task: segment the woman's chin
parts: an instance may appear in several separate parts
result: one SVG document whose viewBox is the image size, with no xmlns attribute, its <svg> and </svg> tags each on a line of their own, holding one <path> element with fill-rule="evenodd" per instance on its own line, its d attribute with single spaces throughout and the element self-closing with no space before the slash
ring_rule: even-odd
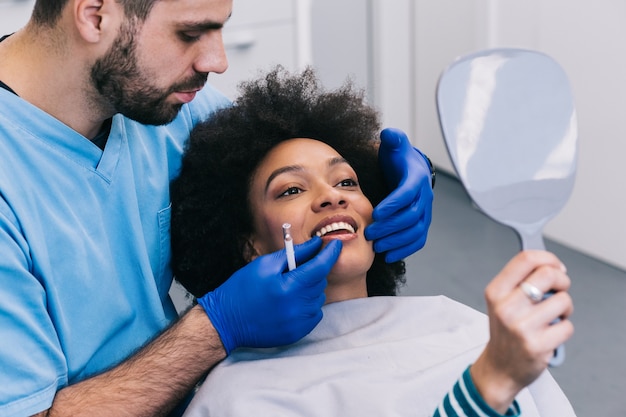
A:
<svg viewBox="0 0 626 417">
<path fill-rule="evenodd" d="M 365 283 L 365 279 L 367 275 L 367 272 L 371 266 L 371 263 L 367 264 L 362 261 L 364 260 L 352 259 L 344 259 L 343 254 L 335 264 L 328 275 L 328 281 L 329 285 L 332 283 L 340 283 L 345 284 L 353 281 L 355 286 L 359 286 L 361 283 Z"/>
</svg>

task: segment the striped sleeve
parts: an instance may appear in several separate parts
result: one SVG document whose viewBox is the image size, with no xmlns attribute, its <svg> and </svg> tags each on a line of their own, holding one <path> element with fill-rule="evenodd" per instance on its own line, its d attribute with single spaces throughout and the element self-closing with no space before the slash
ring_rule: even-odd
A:
<svg viewBox="0 0 626 417">
<path fill-rule="evenodd" d="M 473 383 L 468 367 L 460 378 L 446 395 L 434 413 L 432 417 L 503 417 L 503 415 L 499 414 L 488 405 L 481 397 Z M 504 416 L 509 417 L 519 417 L 521 413 L 517 401 L 514 401 Z"/>
</svg>

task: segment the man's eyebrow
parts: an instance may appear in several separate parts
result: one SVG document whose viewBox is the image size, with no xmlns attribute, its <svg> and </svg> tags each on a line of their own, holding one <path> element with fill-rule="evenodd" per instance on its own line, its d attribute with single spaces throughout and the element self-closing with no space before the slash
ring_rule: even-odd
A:
<svg viewBox="0 0 626 417">
<path fill-rule="evenodd" d="M 218 30 L 223 28 L 226 22 L 232 17 L 232 12 L 224 22 L 214 21 L 209 20 L 207 21 L 187 21 L 179 22 L 177 26 L 183 30 L 194 31 L 199 31 Z"/>
</svg>

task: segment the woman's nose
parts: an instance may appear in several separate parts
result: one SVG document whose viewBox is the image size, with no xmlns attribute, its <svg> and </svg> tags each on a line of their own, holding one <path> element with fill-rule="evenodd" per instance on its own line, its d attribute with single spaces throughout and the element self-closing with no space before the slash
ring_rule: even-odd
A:
<svg viewBox="0 0 626 417">
<path fill-rule="evenodd" d="M 339 190 L 333 187 L 327 187 L 318 197 L 315 202 L 315 206 L 320 209 L 332 208 L 339 207 L 343 207 L 347 206 L 347 201 L 343 193 Z"/>
</svg>

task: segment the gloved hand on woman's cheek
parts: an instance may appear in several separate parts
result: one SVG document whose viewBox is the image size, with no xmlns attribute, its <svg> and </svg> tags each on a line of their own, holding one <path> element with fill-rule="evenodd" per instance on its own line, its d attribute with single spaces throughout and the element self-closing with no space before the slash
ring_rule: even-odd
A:
<svg viewBox="0 0 626 417">
<path fill-rule="evenodd" d="M 397 129 L 386 129 L 381 132 L 381 142 L 379 150 L 379 161 L 389 187 L 394 189 L 382 202 L 375 207 L 373 214 L 374 222 L 365 229 L 366 239 L 374 241 L 374 250 L 379 253 L 387 252 L 385 258 L 388 263 L 394 262 L 410 255 L 422 248 L 425 244 L 432 217 L 432 211 L 434 176 L 434 170 L 428 158 L 418 150 L 411 145 L 405 133 Z"/>
</svg>

